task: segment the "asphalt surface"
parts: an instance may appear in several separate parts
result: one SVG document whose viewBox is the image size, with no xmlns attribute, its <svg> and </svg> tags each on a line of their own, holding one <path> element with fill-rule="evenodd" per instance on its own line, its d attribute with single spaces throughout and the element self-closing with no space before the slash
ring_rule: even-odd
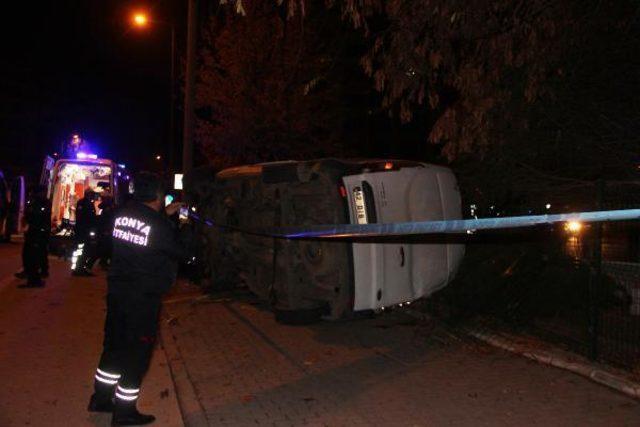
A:
<svg viewBox="0 0 640 427">
<path fill-rule="evenodd" d="M 20 244 L 0 244 L 0 376 L 2 383 L 0 390 L 0 426 L 110 426 L 110 415 L 87 413 L 86 408 L 93 385 L 93 377 L 100 352 L 105 308 L 104 300 L 105 284 L 104 273 L 98 271 L 96 278 L 71 278 L 68 262 L 50 257 L 51 275 L 43 289 L 17 289 L 23 281 L 15 279 L 12 274 L 20 268 Z M 143 384 L 139 408 L 158 417 L 157 426 L 183 426 L 165 354 L 161 348 L 157 348 L 148 374 Z"/>
<path fill-rule="evenodd" d="M 140 408 L 158 416 L 157 426 L 183 426 L 178 401 L 192 426 L 301 426 L 640 426 L 640 402 L 568 372 L 542 365 L 469 339 L 464 339 L 400 313 L 344 322 L 323 322 L 313 325 L 296 327 L 277 324 L 267 308 L 247 292 L 203 297 L 195 288 L 181 284 L 166 300 L 161 322 L 162 336 L 171 338 L 170 361 L 159 347 L 143 384 Z M 19 289 L 12 275 L 19 267 L 20 244 L 0 245 L 0 404 L 0 426 L 109 426 L 110 417 L 85 412 L 102 338 L 105 283 L 103 272 L 95 278 L 71 278 L 66 261 L 51 259 L 51 275 L 44 289 Z"/>
</svg>

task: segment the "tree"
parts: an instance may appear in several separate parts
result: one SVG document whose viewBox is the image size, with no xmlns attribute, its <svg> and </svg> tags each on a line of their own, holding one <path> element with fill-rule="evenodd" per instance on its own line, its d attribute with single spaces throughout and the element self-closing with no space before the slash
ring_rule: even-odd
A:
<svg viewBox="0 0 640 427">
<path fill-rule="evenodd" d="M 540 207 L 547 203 L 568 208 L 593 208 L 595 201 L 594 187 L 597 180 L 604 179 L 608 181 L 607 193 L 615 206 L 638 204 L 638 153 L 640 125 L 640 107 L 636 95 L 640 90 L 640 63 L 629 58 L 636 58 L 640 52 L 640 40 L 634 35 L 639 33 L 638 19 L 631 20 L 622 14 L 626 9 L 608 11 L 597 9 L 591 11 L 588 28 L 557 63 L 558 71 L 544 81 L 549 95 L 535 102 L 512 107 L 514 112 L 526 120 L 526 126 L 518 127 L 503 126 L 501 130 L 505 143 L 490 147 L 481 158 L 472 154 L 463 155 L 454 163 L 472 198 L 504 204 L 527 203 Z M 605 18 L 594 18 L 601 13 Z"/>
<path fill-rule="evenodd" d="M 346 123 L 352 114 L 351 103 L 365 85 L 359 71 L 358 54 L 353 55 L 352 49 L 357 48 L 360 39 L 335 12 L 326 12 L 321 2 L 306 7 L 312 10 L 321 9 L 313 14 L 313 19 L 298 15 L 287 18 L 285 11 L 272 0 L 259 0 L 251 3 L 237 3 L 235 11 L 222 7 L 211 17 L 204 36 L 197 90 L 197 106 L 198 114 L 197 135 L 202 150 L 211 162 L 224 165 L 261 161 L 318 157 L 345 154 L 349 149 L 343 145 L 342 134 Z"/>
<path fill-rule="evenodd" d="M 629 1 L 573 0 L 558 2 L 543 0 L 497 1 L 475 0 L 416 0 L 410 1 L 344 0 L 341 7 L 357 26 L 363 26 L 371 36 L 371 48 L 362 60 L 364 68 L 374 80 L 377 89 L 384 93 L 384 105 L 393 110 L 404 121 L 411 120 L 416 105 L 428 103 L 437 117 L 429 136 L 430 142 L 445 141 L 445 153 L 452 159 L 462 152 L 482 150 L 497 142 L 504 142 L 503 123 L 510 122 L 510 127 L 526 125 L 526 119 L 513 113 L 549 94 L 549 79 L 561 71 L 559 65 L 567 54 L 585 42 L 595 27 L 624 24 L 637 5 Z"/>
<path fill-rule="evenodd" d="M 638 3 L 631 0 L 568 0 L 560 2 L 537 0 L 332 0 L 327 2 L 365 35 L 368 48 L 360 58 L 361 65 L 382 97 L 382 107 L 405 124 L 418 118 L 431 125 L 425 130 L 424 141 L 443 147 L 442 152 L 454 165 L 470 198 L 483 198 L 491 202 L 524 203 L 529 199 L 543 200 L 582 188 L 587 199 L 593 180 L 602 177 L 624 180 L 634 179 L 640 159 L 635 155 L 640 117 L 635 96 L 639 83 L 637 58 L 638 48 Z M 273 0 L 290 21 L 305 15 L 309 21 L 322 10 L 310 10 L 305 0 Z M 237 0 L 233 3 L 241 12 L 248 3 Z"/>
<path fill-rule="evenodd" d="M 357 27 L 362 27 L 369 35 L 371 47 L 361 62 L 383 96 L 383 105 L 403 121 L 411 121 L 424 102 L 430 106 L 428 113 L 434 122 L 427 136 L 430 143 L 444 143 L 443 152 L 453 163 L 469 200 L 481 199 L 489 204 L 520 205 L 544 204 L 552 200 L 556 205 L 593 206 L 593 183 L 598 177 L 622 181 L 637 180 L 640 110 L 635 96 L 640 88 L 640 70 L 635 59 L 639 52 L 638 3 L 628 0 L 571 0 L 560 2 L 541 0 L 510 1 L 418 0 L 409 1 L 345 0 L 337 3 Z"/>
</svg>

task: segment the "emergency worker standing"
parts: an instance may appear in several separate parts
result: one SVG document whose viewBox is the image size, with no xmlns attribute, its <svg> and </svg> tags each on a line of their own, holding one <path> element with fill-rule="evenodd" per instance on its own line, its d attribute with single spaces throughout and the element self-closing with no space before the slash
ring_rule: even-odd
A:
<svg viewBox="0 0 640 427">
<path fill-rule="evenodd" d="M 51 211 L 48 199 L 46 197 L 46 187 L 38 185 L 32 190 L 32 194 L 27 204 L 24 218 L 28 226 L 25 236 L 22 255 L 23 259 L 24 272 L 27 279 L 27 284 L 19 287 L 40 287 L 44 286 L 44 282 L 41 277 L 41 272 L 48 276 L 48 272 L 44 270 L 44 266 L 48 264 L 48 246 L 50 233 L 51 215 Z"/>
<path fill-rule="evenodd" d="M 179 261 L 187 256 L 188 237 L 170 222 L 163 211 L 170 215 L 179 210 L 180 204 L 173 204 L 164 209 L 164 190 L 160 178 L 154 174 L 144 172 L 135 177 L 133 200 L 124 207 L 116 210 L 114 215 L 112 260 L 108 275 L 107 310 L 103 351 L 95 377 L 94 390 L 87 409 L 92 412 L 113 412 L 112 425 L 137 425 L 152 423 L 156 417 L 139 413 L 136 406 L 142 380 L 147 368 L 155 342 L 159 312 L 161 307 L 161 297 L 175 281 Z"/>
<path fill-rule="evenodd" d="M 75 214 L 76 221 L 75 226 L 76 250 L 74 256 L 78 257 L 72 261 L 73 276 L 90 276 L 94 275 L 90 271 L 92 265 L 94 261 L 95 250 L 93 241 L 96 237 L 97 219 L 94 203 L 96 195 L 93 190 L 89 189 L 84 193 L 84 197 L 77 202 Z"/>
</svg>

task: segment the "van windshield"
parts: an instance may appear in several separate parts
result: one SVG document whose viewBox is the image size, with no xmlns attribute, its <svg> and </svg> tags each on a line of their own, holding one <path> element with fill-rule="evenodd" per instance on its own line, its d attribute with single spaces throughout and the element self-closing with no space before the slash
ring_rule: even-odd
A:
<svg viewBox="0 0 640 427">
<path fill-rule="evenodd" d="M 110 166 L 86 163 L 78 163 L 68 162 L 60 165 L 54 178 L 54 185 L 52 197 L 52 224 L 54 228 L 63 228 L 75 224 L 75 211 L 77 202 L 84 197 L 84 192 L 90 189 L 96 192 L 98 195 L 111 192 L 112 180 L 112 169 Z"/>
</svg>

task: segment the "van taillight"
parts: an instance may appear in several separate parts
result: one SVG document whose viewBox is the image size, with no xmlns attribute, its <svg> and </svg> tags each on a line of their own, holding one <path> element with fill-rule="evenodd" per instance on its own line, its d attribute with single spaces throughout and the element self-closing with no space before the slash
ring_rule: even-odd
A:
<svg viewBox="0 0 640 427">
<path fill-rule="evenodd" d="M 340 185 L 339 190 L 341 197 L 346 198 L 347 196 L 347 191 L 345 187 Z"/>
</svg>

